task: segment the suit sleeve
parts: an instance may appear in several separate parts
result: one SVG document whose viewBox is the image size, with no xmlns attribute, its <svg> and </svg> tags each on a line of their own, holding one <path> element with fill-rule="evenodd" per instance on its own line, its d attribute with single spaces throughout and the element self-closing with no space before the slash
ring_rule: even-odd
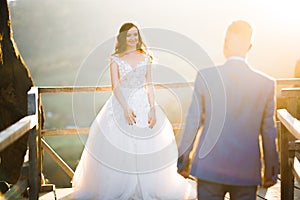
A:
<svg viewBox="0 0 300 200">
<path fill-rule="evenodd" d="M 185 122 L 185 126 L 183 130 L 183 133 L 179 149 L 179 155 L 181 155 L 185 153 L 189 153 L 192 150 L 194 141 L 197 133 L 200 126 L 200 122 L 202 114 L 203 109 L 202 107 L 203 101 L 202 103 L 201 84 L 202 82 L 200 73 L 198 73 L 195 81 L 194 88 L 191 105 L 190 105 L 187 116 Z"/>
<path fill-rule="evenodd" d="M 263 150 L 265 168 L 264 171 L 264 179 L 271 180 L 276 180 L 278 171 L 278 156 L 276 142 L 276 137 L 275 116 L 275 83 L 274 80 L 270 90 L 268 94 L 267 100 L 264 111 L 261 129 L 262 138 Z"/>
</svg>

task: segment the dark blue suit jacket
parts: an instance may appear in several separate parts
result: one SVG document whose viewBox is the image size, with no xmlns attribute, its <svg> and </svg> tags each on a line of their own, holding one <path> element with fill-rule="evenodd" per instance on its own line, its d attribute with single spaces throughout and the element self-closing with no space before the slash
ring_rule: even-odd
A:
<svg viewBox="0 0 300 200">
<path fill-rule="evenodd" d="M 259 145 L 259 139 L 261 135 L 263 150 L 263 159 L 265 167 L 265 176 L 276 176 L 278 169 L 278 156 L 276 148 L 276 132 L 274 115 L 275 109 L 275 81 L 270 77 L 252 69 L 248 64 L 240 60 L 228 60 L 224 65 L 216 67 L 207 68 L 199 71 L 195 83 L 194 93 L 192 103 L 189 109 L 179 151 L 180 155 L 186 151 L 190 151 L 197 131 L 203 125 L 199 143 L 197 147 L 190 174 L 204 180 L 220 183 L 235 185 L 256 185 L 261 184 L 261 155 Z"/>
</svg>

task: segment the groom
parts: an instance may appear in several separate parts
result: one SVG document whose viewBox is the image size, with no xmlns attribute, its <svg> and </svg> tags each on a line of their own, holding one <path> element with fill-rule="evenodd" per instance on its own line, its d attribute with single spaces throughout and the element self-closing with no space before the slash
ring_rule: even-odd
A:
<svg viewBox="0 0 300 200">
<path fill-rule="evenodd" d="M 275 81 L 262 73 L 257 71 L 250 67 L 246 60 L 247 54 L 251 47 L 252 28 L 246 21 L 234 21 L 227 29 L 224 45 L 224 54 L 227 59 L 224 65 L 200 70 L 196 78 L 193 99 L 187 117 L 182 139 L 179 150 L 179 155 L 183 155 L 178 159 L 178 166 L 179 172 L 185 172 L 190 154 L 195 140 L 195 136 L 200 127 L 203 127 L 192 164 L 191 171 L 191 175 L 195 176 L 198 180 L 198 199 L 203 200 L 218 199 L 223 200 L 226 193 L 229 192 L 232 200 L 256 199 L 257 185 L 261 184 L 265 187 L 269 187 L 275 184 L 277 180 L 278 164 L 278 156 L 275 143 L 276 133 L 274 114 L 275 108 Z M 261 160 L 259 142 L 260 136 L 262 141 L 263 151 L 263 180 L 261 177 Z"/>
</svg>

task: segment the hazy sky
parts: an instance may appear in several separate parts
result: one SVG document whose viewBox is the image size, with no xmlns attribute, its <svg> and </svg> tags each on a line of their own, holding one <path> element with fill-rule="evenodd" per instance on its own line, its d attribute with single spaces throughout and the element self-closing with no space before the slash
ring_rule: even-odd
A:
<svg viewBox="0 0 300 200">
<path fill-rule="evenodd" d="M 141 0 L 130 0 L 122 1 L 112 0 L 108 1 L 97 1 L 97 6 L 93 8 L 93 12 L 100 13 L 106 20 L 105 24 L 101 24 L 106 31 L 108 38 L 115 34 L 121 24 L 125 21 L 136 21 L 141 27 L 169 29 L 178 32 L 187 36 L 196 42 L 204 48 L 215 63 L 220 64 L 224 62 L 224 58 L 222 53 L 223 45 L 224 31 L 231 21 L 237 19 L 244 19 L 249 21 L 255 28 L 254 45 L 248 60 L 255 68 L 260 69 L 275 77 L 286 77 L 293 76 L 294 65 L 300 57 L 300 1 L 296 0 L 238 0 L 209 0 L 153 0 L 149 1 Z"/>
<path fill-rule="evenodd" d="M 182 34 L 193 40 L 205 49 L 208 54 L 216 64 L 221 64 L 225 61 L 222 53 L 224 33 L 227 27 L 232 20 L 241 19 L 247 20 L 255 27 L 254 44 L 253 48 L 250 53 L 248 61 L 254 68 L 259 69 L 275 77 L 293 77 L 294 67 L 300 56 L 300 0 L 294 0 L 208 0 L 121 0 L 64 0 L 71 3 L 68 8 L 61 8 L 68 12 L 77 12 L 78 20 L 82 19 L 91 21 L 78 21 L 78 27 L 83 23 L 93 23 L 95 28 L 90 30 L 96 34 L 100 43 L 105 41 L 115 36 L 121 24 L 126 21 L 135 21 L 143 28 L 158 28 L 171 30 Z M 28 0 L 17 0 L 20 1 L 30 1 Z M 34 2 L 42 3 L 39 0 Z"/>
</svg>

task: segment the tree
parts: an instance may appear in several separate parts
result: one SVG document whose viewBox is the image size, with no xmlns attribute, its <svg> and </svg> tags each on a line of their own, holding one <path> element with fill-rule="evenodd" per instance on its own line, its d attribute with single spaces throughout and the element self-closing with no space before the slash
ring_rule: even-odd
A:
<svg viewBox="0 0 300 200">
<path fill-rule="evenodd" d="M 27 115 L 27 92 L 33 85 L 33 81 L 28 70 L 18 50 L 13 38 L 10 16 L 8 4 L 6 0 L 0 0 L 0 131 L 3 130 L 20 119 Z M 28 134 L 26 134 L 0 153 L 1 160 L 0 167 L 0 179 L 8 182 L 12 184 L 16 183 L 19 177 L 22 165 L 27 148 Z"/>
</svg>

